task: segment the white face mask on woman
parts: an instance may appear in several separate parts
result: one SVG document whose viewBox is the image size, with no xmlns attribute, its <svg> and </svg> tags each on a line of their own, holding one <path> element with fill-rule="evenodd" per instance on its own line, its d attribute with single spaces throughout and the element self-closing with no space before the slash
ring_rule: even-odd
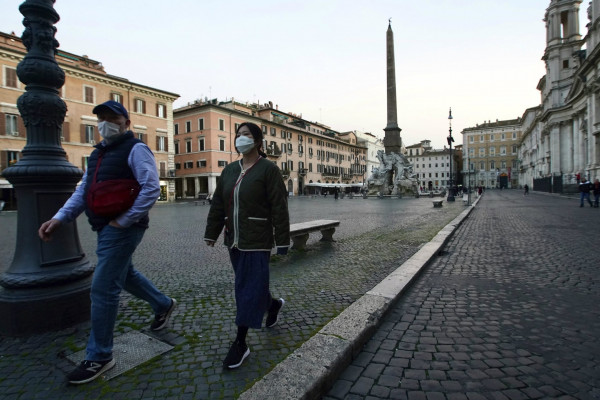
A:
<svg viewBox="0 0 600 400">
<path fill-rule="evenodd" d="M 240 153 L 245 154 L 249 153 L 255 147 L 255 143 L 254 140 L 246 136 L 238 136 L 240 137 L 236 138 L 235 145 L 237 149 Z"/>
<path fill-rule="evenodd" d="M 120 126 L 117 124 L 106 121 L 100 121 L 97 125 L 99 133 L 104 139 L 108 140 L 113 137 L 120 134 Z"/>
</svg>

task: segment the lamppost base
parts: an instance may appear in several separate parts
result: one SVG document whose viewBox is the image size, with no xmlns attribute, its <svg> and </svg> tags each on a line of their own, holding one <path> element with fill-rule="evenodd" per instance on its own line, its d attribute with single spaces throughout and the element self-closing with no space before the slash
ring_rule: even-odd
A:
<svg viewBox="0 0 600 400">
<path fill-rule="evenodd" d="M 455 201 L 455 197 L 453 195 L 449 195 L 447 198 L 448 203 L 449 202 L 453 202 Z"/>
<path fill-rule="evenodd" d="M 18 337 L 55 330 L 65 329 L 75 324 L 87 321 L 90 317 L 90 294 L 91 276 L 59 287 L 53 286 L 36 289 L 9 289 L 0 287 L 0 318 L 3 322 L 0 326 L 0 335 Z"/>
</svg>

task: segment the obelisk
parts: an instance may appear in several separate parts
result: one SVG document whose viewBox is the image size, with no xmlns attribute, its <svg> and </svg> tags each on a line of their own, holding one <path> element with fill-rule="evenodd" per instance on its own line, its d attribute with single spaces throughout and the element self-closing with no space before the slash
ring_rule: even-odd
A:
<svg viewBox="0 0 600 400">
<path fill-rule="evenodd" d="M 384 140 L 385 153 L 388 154 L 393 153 L 401 154 L 402 141 L 400 135 L 401 129 L 398 127 L 397 118 L 396 88 L 395 71 L 394 45 L 393 38 L 393 32 L 391 28 L 391 20 L 390 18 L 386 36 L 387 52 L 387 125 L 384 129 L 385 133 Z"/>
</svg>

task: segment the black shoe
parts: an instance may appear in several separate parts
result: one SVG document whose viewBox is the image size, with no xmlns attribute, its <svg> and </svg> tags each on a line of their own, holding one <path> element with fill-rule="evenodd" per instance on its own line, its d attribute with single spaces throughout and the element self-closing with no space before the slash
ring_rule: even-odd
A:
<svg viewBox="0 0 600 400">
<path fill-rule="evenodd" d="M 237 340 L 233 342 L 231 347 L 223 363 L 224 368 L 232 369 L 236 368 L 240 366 L 244 360 L 251 353 L 247 345 L 241 345 Z"/>
<path fill-rule="evenodd" d="M 154 320 L 151 325 L 151 330 L 156 331 L 160 330 L 166 327 L 169 321 L 169 319 L 177 304 L 176 300 L 172 298 L 171 300 L 171 304 L 169 308 L 166 312 L 160 314 L 156 314 Z"/>
<path fill-rule="evenodd" d="M 115 366 L 115 362 L 114 359 L 104 361 L 92 361 L 86 360 L 82 361 L 77 368 L 67 375 L 68 382 L 71 384 L 82 384 L 87 383 L 97 378 L 102 374 Z"/>
<path fill-rule="evenodd" d="M 283 306 L 284 306 L 285 302 L 283 298 L 279 298 L 281 299 L 277 300 L 278 306 L 273 309 L 268 311 L 268 313 L 266 321 L 266 327 L 270 328 L 271 327 L 275 326 L 277 324 L 278 320 L 279 313 Z"/>
</svg>

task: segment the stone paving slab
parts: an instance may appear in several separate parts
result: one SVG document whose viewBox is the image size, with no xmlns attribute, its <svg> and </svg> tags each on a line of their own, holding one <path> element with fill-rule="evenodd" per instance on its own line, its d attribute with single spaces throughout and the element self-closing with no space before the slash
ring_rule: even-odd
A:
<svg viewBox="0 0 600 400">
<path fill-rule="evenodd" d="M 160 288 L 178 300 L 179 305 L 166 332 L 158 338 L 174 346 L 172 350 L 108 381 L 97 381 L 77 387 L 65 386 L 65 376 L 73 367 L 65 355 L 84 349 L 90 324 L 84 323 L 63 331 L 23 338 L 0 338 L 0 392 L 5 399 L 85 399 L 92 398 L 115 399 L 235 399 L 266 375 L 331 321 L 411 257 L 466 208 L 459 202 L 435 210 L 427 199 L 335 199 L 325 198 L 290 198 L 291 223 L 319 219 L 340 219 L 333 243 L 319 242 L 319 235 L 311 235 L 305 251 L 292 252 L 284 257 L 273 257 L 271 268 L 271 289 L 274 295 L 284 297 L 286 304 L 280 325 L 273 329 L 251 330 L 248 338 L 251 354 L 242 367 L 234 371 L 223 371 L 221 363 L 235 334 L 234 316 L 233 275 L 226 250 L 223 246 L 207 247 L 202 240 L 208 207 L 186 203 L 155 206 L 151 214 L 151 226 L 134 256 L 134 264 Z M 150 307 L 125 293 L 122 297 L 116 333 L 146 332 L 153 317 Z M 6 234 L 0 243 L 0 271 L 6 269 L 13 253 L 17 215 L 2 212 L 0 224 Z M 78 220 L 81 244 L 94 263 L 95 239 L 84 218 Z"/>
<path fill-rule="evenodd" d="M 116 362 L 114 367 L 105 373 L 104 379 L 108 380 L 116 377 L 164 353 L 173 349 L 173 346 L 152 337 L 136 331 L 131 331 L 120 335 L 115 335 L 113 352 L 115 355 Z M 76 366 L 85 358 L 85 349 L 68 355 L 65 357 Z"/>
<path fill-rule="evenodd" d="M 342 372 L 325 396 L 323 400 L 380 399 L 600 399 L 600 279 L 599 268 L 600 209 L 580 208 L 577 199 L 566 199 L 534 192 L 527 196 L 512 190 L 488 190 L 471 214 L 451 237 L 443 250 L 421 274 L 384 317 L 380 326 L 347 368 Z"/>
</svg>

